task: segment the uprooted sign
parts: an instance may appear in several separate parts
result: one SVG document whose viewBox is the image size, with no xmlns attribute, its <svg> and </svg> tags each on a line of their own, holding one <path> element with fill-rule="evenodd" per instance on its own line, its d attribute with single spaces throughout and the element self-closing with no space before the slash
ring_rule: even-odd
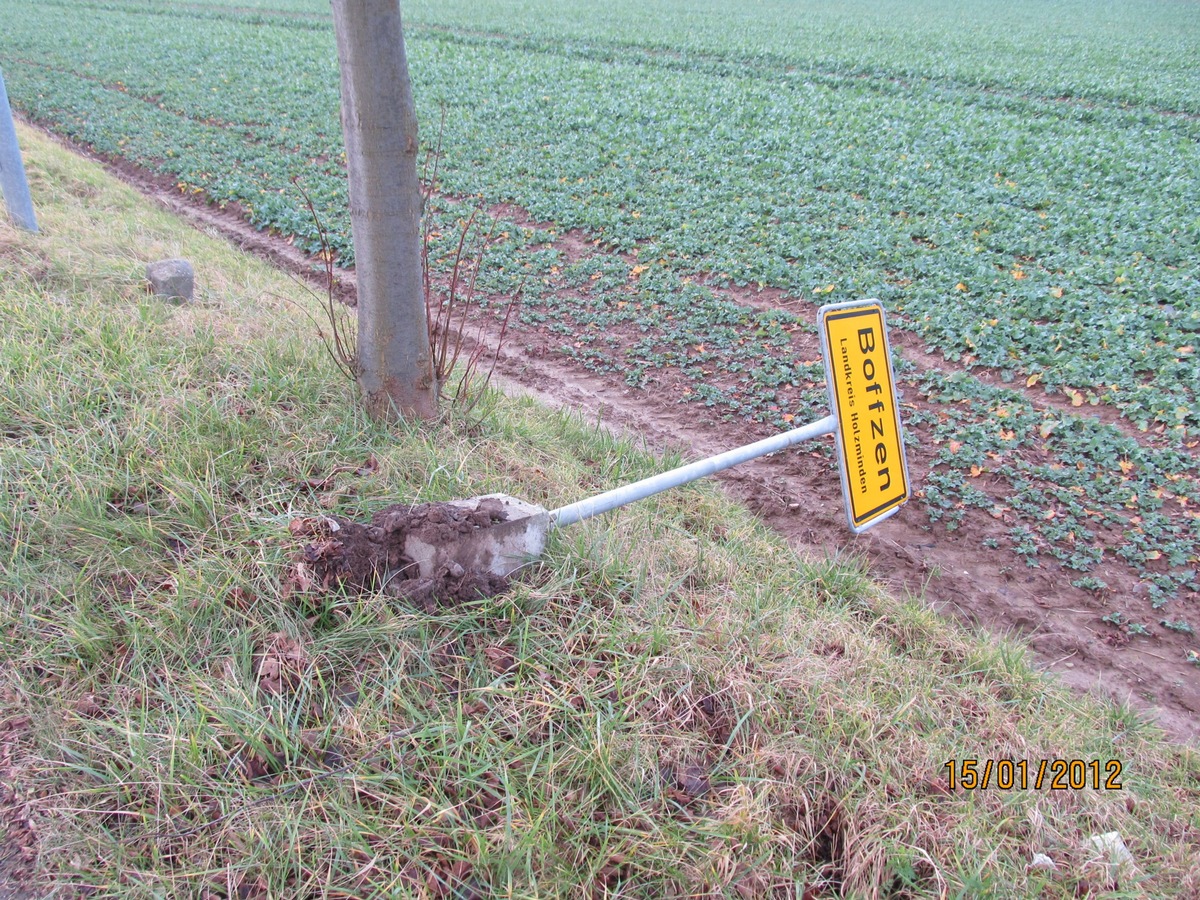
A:
<svg viewBox="0 0 1200 900">
<path fill-rule="evenodd" d="M 909 482 L 883 307 L 876 299 L 824 306 L 820 311 L 820 330 L 831 409 L 838 421 L 836 432 L 843 491 L 850 528 L 858 534 L 897 511 L 909 498 Z"/>
</svg>

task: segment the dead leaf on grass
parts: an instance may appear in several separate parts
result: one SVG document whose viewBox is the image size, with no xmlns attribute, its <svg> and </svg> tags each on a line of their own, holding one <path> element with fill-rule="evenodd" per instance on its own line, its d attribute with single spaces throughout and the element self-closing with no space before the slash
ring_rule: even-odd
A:
<svg viewBox="0 0 1200 900">
<path fill-rule="evenodd" d="M 247 611 L 253 607 L 257 598 L 253 593 L 240 586 L 232 589 L 226 596 L 225 601 L 227 606 L 239 611 Z"/>
<path fill-rule="evenodd" d="M 266 644 L 257 657 L 256 673 L 259 688 L 263 693 L 274 696 L 293 691 L 300 685 L 302 679 L 310 664 L 310 658 L 301 643 L 283 633 L 279 632 L 269 636 Z"/>
<path fill-rule="evenodd" d="M 98 702 L 94 694 L 88 694 L 76 701 L 74 705 L 74 709 L 77 714 L 83 718 L 92 719 L 98 718 L 104 715 L 104 709 Z"/>
<path fill-rule="evenodd" d="M 502 646 L 489 646 L 484 649 L 484 654 L 488 661 L 489 668 L 498 674 L 506 674 L 515 670 L 517 665 L 511 648 Z"/>
<path fill-rule="evenodd" d="M 708 796 L 712 789 L 711 777 L 708 767 L 694 762 L 685 762 L 667 763 L 661 766 L 660 773 L 663 779 L 666 796 L 682 806 L 688 806 L 694 801 Z"/>
</svg>

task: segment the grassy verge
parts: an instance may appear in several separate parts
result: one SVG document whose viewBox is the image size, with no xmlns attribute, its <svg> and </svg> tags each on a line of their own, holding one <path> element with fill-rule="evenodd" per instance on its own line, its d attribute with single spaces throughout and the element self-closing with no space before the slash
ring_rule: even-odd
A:
<svg viewBox="0 0 1200 900">
<path fill-rule="evenodd" d="M 429 614 L 378 597 L 286 598 L 281 584 L 297 543 L 286 527 L 293 517 L 329 510 L 357 516 L 399 499 L 447 499 L 501 490 L 551 505 L 652 472 L 661 464 L 584 423 L 519 400 L 492 397 L 472 414 L 423 430 L 384 431 L 365 420 L 295 304 L 304 294 L 275 271 L 179 224 L 83 162 L 28 131 L 21 132 L 43 235 L 0 229 L 0 538 L 0 722 L 20 738 L 9 752 L 15 785 L 30 804 L 45 885 L 95 896 L 1035 896 L 1193 896 L 1200 892 L 1200 761 L 1125 710 L 1074 697 L 1036 675 L 1015 645 L 965 634 L 910 599 L 886 596 L 853 561 L 802 560 L 708 485 L 697 485 L 557 534 L 535 576 L 505 596 Z M 1120 761 L 1122 790 L 968 790 L 948 785 L 947 760 L 1026 759 L 1065 759 Z M 140 276 L 145 261 L 179 254 L 197 263 L 199 302 L 176 307 L 147 296 Z M 1135 862 L 1110 870 L 1088 838 L 1118 831 Z M 1042 853 L 1055 868 L 1028 867 Z"/>
</svg>

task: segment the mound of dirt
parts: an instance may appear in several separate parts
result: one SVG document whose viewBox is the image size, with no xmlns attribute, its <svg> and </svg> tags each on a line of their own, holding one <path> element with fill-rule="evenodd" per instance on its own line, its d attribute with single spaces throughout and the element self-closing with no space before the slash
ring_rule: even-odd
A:
<svg viewBox="0 0 1200 900">
<path fill-rule="evenodd" d="M 451 562 L 425 574 L 404 549 L 411 536 L 432 547 L 451 546 L 473 532 L 506 521 L 508 514 L 502 503 L 484 498 L 474 505 L 437 502 L 413 505 L 397 504 L 378 510 L 366 524 L 334 517 L 312 517 L 293 520 L 289 527 L 294 536 L 312 538 L 300 551 L 289 576 L 289 588 L 305 591 L 381 592 L 416 605 L 426 610 L 502 594 L 509 586 L 509 579 L 487 572 L 471 571 Z"/>
</svg>

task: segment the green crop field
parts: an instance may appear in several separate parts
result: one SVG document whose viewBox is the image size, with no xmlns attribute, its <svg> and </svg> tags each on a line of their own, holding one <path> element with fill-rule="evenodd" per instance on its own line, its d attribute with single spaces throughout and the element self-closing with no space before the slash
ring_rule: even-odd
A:
<svg viewBox="0 0 1200 900">
<path fill-rule="evenodd" d="M 895 325 L 913 332 L 958 371 L 903 369 L 911 437 L 932 453 L 921 499 L 931 518 L 950 530 L 972 515 L 990 515 L 1007 525 L 1005 543 L 1033 565 L 1055 558 L 1083 588 L 1102 589 L 1101 563 L 1134 571 L 1155 610 L 1196 591 L 1200 528 L 1197 439 L 1200 435 L 1200 5 L 1189 2 L 784 2 L 457 2 L 404 3 L 410 59 L 426 142 L 443 142 L 438 213 L 449 224 L 475 201 L 518 206 L 545 229 L 500 223 L 488 288 L 503 293 L 528 276 L 523 321 L 546 329 L 580 364 L 644 388 L 676 374 L 680 398 L 734 419 L 778 425 L 823 414 L 822 367 L 802 346 L 819 303 L 870 296 L 882 298 Z M 25 115 L 102 152 L 133 160 L 187 193 L 239 209 L 254 223 L 316 250 L 316 231 L 291 180 L 297 176 L 322 212 L 341 262 L 351 262 L 332 25 L 324 0 L 230 0 L 223 2 L 0 0 L 0 58 L 13 102 Z M 788 311 L 742 306 L 725 286 L 779 289 Z M 569 228 L 584 230 L 595 252 L 569 260 L 553 241 Z M 1164 628 L 1187 626 L 1180 606 L 1165 610 Z"/>
</svg>

